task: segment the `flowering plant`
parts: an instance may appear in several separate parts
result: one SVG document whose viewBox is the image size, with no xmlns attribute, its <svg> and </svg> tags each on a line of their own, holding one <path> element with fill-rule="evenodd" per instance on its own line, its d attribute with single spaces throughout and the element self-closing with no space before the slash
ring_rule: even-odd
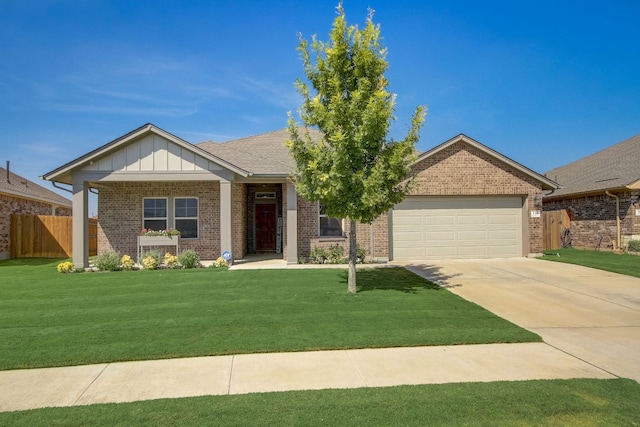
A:
<svg viewBox="0 0 640 427">
<path fill-rule="evenodd" d="M 172 269 L 181 267 L 178 260 L 178 256 L 172 254 L 167 252 L 164 257 L 163 260 L 166 267 Z"/>
<path fill-rule="evenodd" d="M 227 261 L 222 257 L 218 257 L 214 263 L 214 266 L 217 268 L 223 267 L 227 267 L 228 265 Z"/>
<path fill-rule="evenodd" d="M 147 256 L 142 260 L 142 264 L 146 270 L 154 270 L 158 268 L 158 262 L 156 258 L 152 256 Z"/>
<path fill-rule="evenodd" d="M 175 229 L 156 230 L 148 229 L 144 229 L 144 227 L 141 231 L 140 235 L 143 236 L 165 236 L 163 237 L 172 236 L 180 236 L 180 231 Z"/>
<path fill-rule="evenodd" d="M 128 255 L 123 255 L 121 259 L 121 265 L 124 270 L 131 270 L 135 267 L 135 263 L 132 258 Z"/>
<path fill-rule="evenodd" d="M 63 273 L 71 273 L 76 271 L 76 270 L 73 263 L 69 261 L 65 261 L 67 262 L 62 262 L 58 264 L 57 269 L 58 272 Z"/>
</svg>

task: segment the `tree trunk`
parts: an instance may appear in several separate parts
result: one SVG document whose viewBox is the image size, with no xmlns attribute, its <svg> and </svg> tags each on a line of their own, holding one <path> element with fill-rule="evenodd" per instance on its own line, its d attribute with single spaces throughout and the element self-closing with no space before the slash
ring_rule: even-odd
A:
<svg viewBox="0 0 640 427">
<path fill-rule="evenodd" d="M 349 247 L 349 258 L 348 281 L 348 293 L 352 294 L 356 294 L 357 290 L 356 283 L 356 245 L 357 247 L 356 238 L 356 221 L 350 219 Z"/>
</svg>

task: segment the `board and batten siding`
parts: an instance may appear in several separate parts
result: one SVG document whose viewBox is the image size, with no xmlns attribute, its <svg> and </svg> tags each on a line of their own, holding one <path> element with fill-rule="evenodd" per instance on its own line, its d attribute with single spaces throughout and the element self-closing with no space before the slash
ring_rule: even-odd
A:
<svg viewBox="0 0 640 427">
<path fill-rule="evenodd" d="M 197 155 L 193 152 L 167 140 L 157 135 L 152 134 L 130 144 L 125 147 L 102 158 L 85 167 L 84 171 L 115 172 L 136 172 L 159 171 L 219 171 L 224 170 L 221 166 Z"/>
</svg>

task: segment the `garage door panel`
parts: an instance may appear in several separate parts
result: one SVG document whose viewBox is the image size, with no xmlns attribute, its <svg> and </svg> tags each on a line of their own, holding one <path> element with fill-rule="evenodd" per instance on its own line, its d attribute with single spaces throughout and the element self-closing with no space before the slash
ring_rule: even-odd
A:
<svg viewBox="0 0 640 427">
<path fill-rule="evenodd" d="M 421 243 L 424 239 L 422 233 L 413 231 L 414 232 L 402 232 L 394 233 L 394 238 L 397 239 L 399 244 L 403 244 L 400 242 L 405 242 L 407 243 L 412 242 L 416 242 Z"/>
<path fill-rule="evenodd" d="M 435 247 L 429 247 L 425 248 L 424 257 L 425 258 L 437 259 L 440 258 L 451 258 L 455 257 L 456 252 L 454 247 L 448 246 L 439 246 Z"/>
<path fill-rule="evenodd" d="M 488 215 L 488 223 L 496 225 L 514 225 L 519 221 L 515 218 L 513 214 L 504 214 L 492 214 Z"/>
<path fill-rule="evenodd" d="M 393 211 L 392 219 L 393 235 L 393 259 L 404 260 L 463 258 L 515 257 L 522 256 L 522 199 L 518 197 L 461 197 L 411 197 L 399 204 Z"/>
<path fill-rule="evenodd" d="M 504 245 L 498 246 L 490 246 L 489 251 L 489 255 L 492 257 L 515 257 L 520 256 L 519 250 L 518 246 L 514 245 L 510 246 Z"/>
<path fill-rule="evenodd" d="M 485 230 L 461 230 L 457 232 L 457 241 L 471 241 L 477 243 L 479 241 L 483 243 L 487 240 L 488 234 Z"/>
<path fill-rule="evenodd" d="M 452 230 L 450 231 L 426 231 L 424 235 L 426 242 L 433 241 L 449 241 L 454 242 L 456 238 L 456 233 Z M 420 233 L 415 233 L 418 234 Z"/>
<path fill-rule="evenodd" d="M 445 216 L 437 214 L 424 214 L 424 224 L 430 226 L 451 226 L 455 225 L 455 218 L 450 216 Z"/>
<path fill-rule="evenodd" d="M 495 241 L 496 240 L 506 240 L 514 242 L 518 240 L 518 232 L 515 230 L 508 230 L 503 229 L 499 230 L 489 230 L 489 240 Z"/>
<path fill-rule="evenodd" d="M 472 246 L 458 246 L 457 255 L 460 258 L 482 258 L 487 257 L 488 253 L 486 246 L 480 246 L 474 245 Z"/>
</svg>

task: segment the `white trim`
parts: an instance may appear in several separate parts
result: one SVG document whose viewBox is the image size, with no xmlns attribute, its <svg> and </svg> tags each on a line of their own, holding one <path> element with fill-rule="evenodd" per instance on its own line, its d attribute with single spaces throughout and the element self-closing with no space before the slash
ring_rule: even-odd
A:
<svg viewBox="0 0 640 427">
<path fill-rule="evenodd" d="M 178 229 L 176 221 L 179 219 L 190 220 L 195 219 L 197 228 L 196 231 L 196 237 L 181 237 L 187 239 L 196 239 L 200 237 L 200 233 L 199 229 L 200 223 L 200 208 L 199 197 L 193 196 L 172 196 L 173 215 L 173 219 L 174 229 Z M 197 208 L 196 206 L 197 212 L 196 217 L 178 217 L 176 213 L 176 208 L 175 203 L 177 199 L 195 199 L 197 203 Z"/>
<path fill-rule="evenodd" d="M 170 202 L 168 197 L 155 197 L 152 196 L 148 197 L 142 197 L 142 228 L 146 230 L 145 223 L 146 219 L 150 221 L 156 220 L 160 220 L 165 219 L 165 229 L 170 228 L 169 213 L 169 204 Z M 166 213 L 165 217 L 145 217 L 145 200 L 165 200 L 166 204 L 165 211 L 166 209 Z M 160 230 L 155 230 L 158 231 Z"/>
</svg>

